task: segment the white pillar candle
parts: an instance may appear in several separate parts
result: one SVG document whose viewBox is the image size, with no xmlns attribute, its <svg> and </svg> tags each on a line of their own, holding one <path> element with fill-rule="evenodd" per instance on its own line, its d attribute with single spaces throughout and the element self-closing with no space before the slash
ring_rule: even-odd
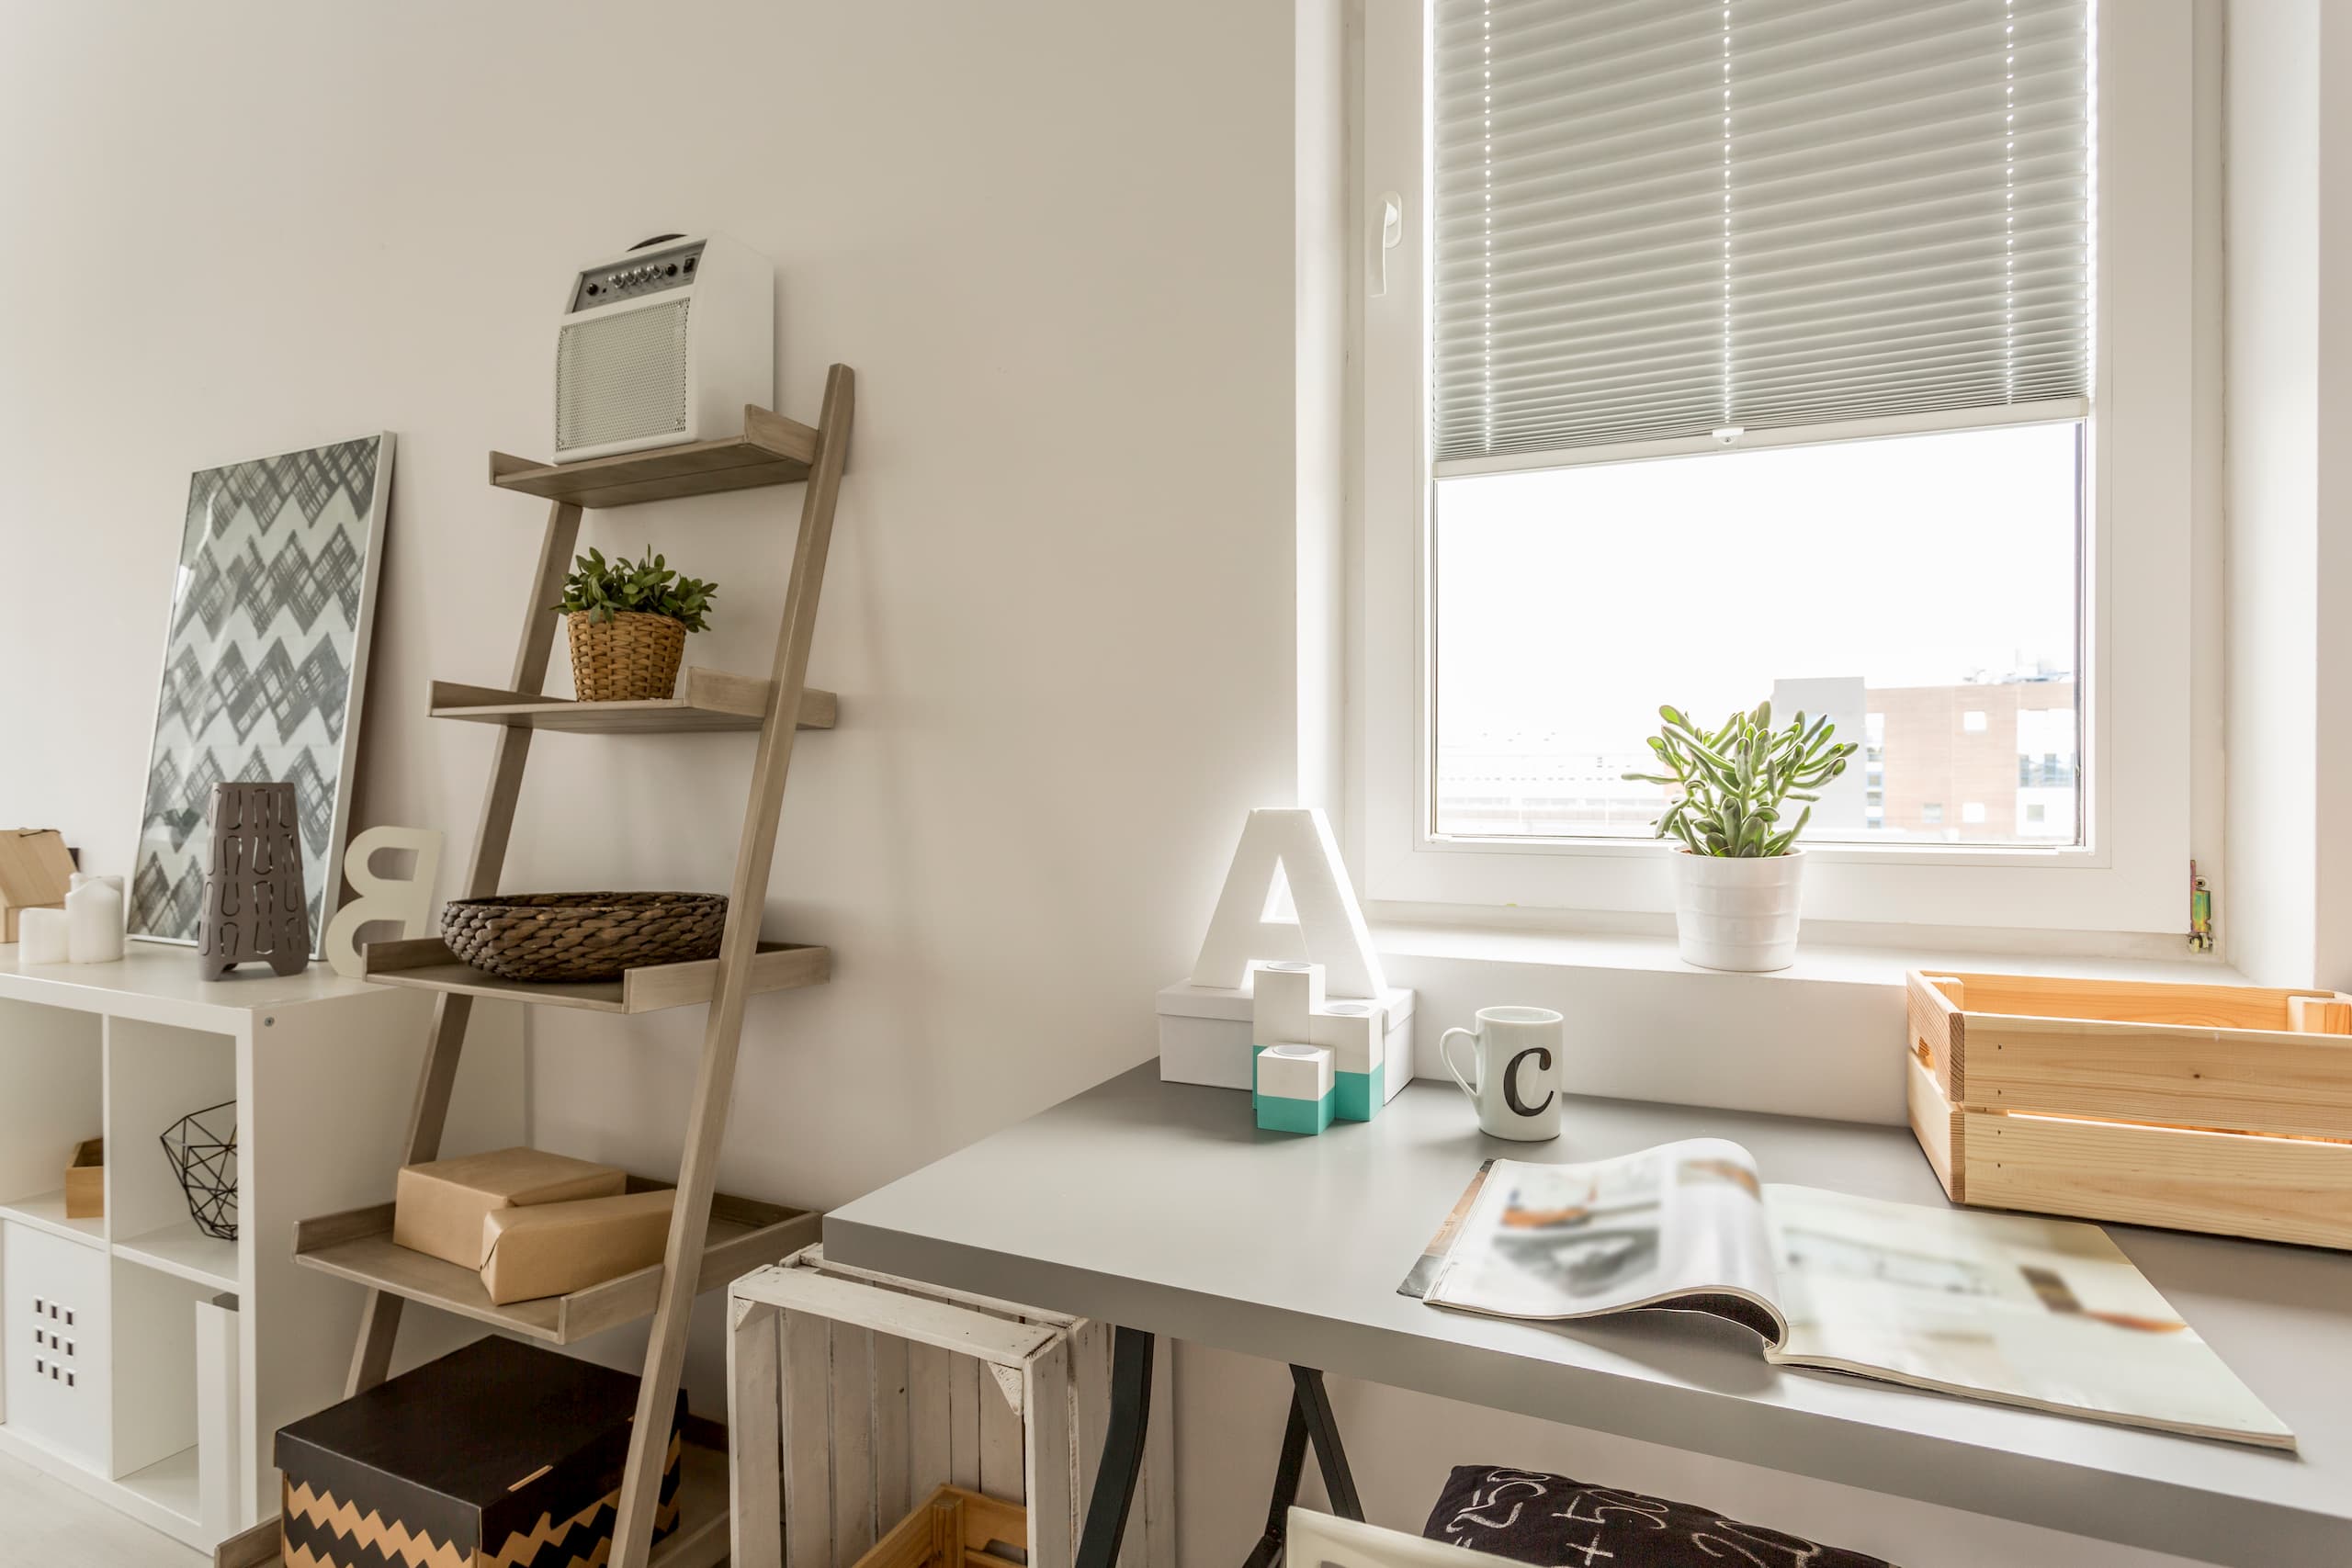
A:
<svg viewBox="0 0 2352 1568">
<path fill-rule="evenodd" d="M 66 899 L 69 958 L 75 964 L 120 960 L 124 952 L 125 902 L 121 877 L 74 873 Z"/>
<path fill-rule="evenodd" d="M 67 963 L 69 948 L 69 918 L 65 910 L 43 908 L 29 908 L 18 912 L 18 967 Z"/>
</svg>

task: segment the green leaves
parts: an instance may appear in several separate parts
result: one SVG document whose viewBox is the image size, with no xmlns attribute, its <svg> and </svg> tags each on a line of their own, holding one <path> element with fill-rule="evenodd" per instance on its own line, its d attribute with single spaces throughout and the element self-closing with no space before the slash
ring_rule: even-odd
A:
<svg viewBox="0 0 2352 1568">
<path fill-rule="evenodd" d="M 1690 852 L 1724 857 L 1770 857 L 1788 854 L 1810 820 L 1811 805 L 1805 804 L 1792 825 L 1782 828 L 1784 802 L 1817 802 L 1819 786 L 1842 773 L 1857 744 L 1834 741 L 1835 727 L 1826 715 L 1809 720 L 1801 711 L 1785 727 L 1774 729 L 1769 700 L 1748 712 L 1734 714 L 1713 732 L 1702 732 L 1679 709 L 1661 705 L 1662 731 L 1647 742 L 1662 772 L 1625 773 L 1623 778 L 1678 790 L 1657 823 L 1657 837 L 1678 839 Z"/>
<path fill-rule="evenodd" d="M 565 581 L 562 599 L 555 608 L 568 615 L 586 614 L 594 622 L 609 622 L 619 613 L 654 614 L 677 620 L 691 633 L 707 630 L 707 614 L 716 599 L 716 583 L 681 575 L 667 567 L 665 558 L 649 549 L 637 563 L 622 559 L 608 561 L 596 547 L 575 558 L 574 570 Z"/>
</svg>

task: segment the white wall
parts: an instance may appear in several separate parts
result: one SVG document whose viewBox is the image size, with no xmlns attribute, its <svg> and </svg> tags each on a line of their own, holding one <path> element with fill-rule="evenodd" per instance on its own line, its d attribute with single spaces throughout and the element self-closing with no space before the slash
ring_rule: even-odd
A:
<svg viewBox="0 0 2352 1568">
<path fill-rule="evenodd" d="M 797 746 L 765 929 L 836 949 L 830 987 L 752 1002 L 722 1185 L 762 1197 L 830 1206 L 1152 1054 L 1152 991 L 1186 967 L 1246 807 L 1287 796 L 1296 768 L 1294 15 L 1259 0 L 1118 7 L 1038 3 L 664 6 L 573 4 L 13 7 L 0 55 L 0 221 L 34 288 L 0 332 L 0 527 L 18 580 L 0 621 L 0 820 L 62 826 L 96 870 L 123 871 L 136 833 L 171 573 L 190 470 L 383 427 L 401 436 L 365 732 L 361 818 L 447 828 L 444 892 L 461 876 L 490 759 L 492 732 L 424 718 L 428 679 L 503 680 L 545 509 L 484 483 L 486 451 L 545 452 L 554 315 L 571 268 L 663 230 L 725 229 L 779 262 L 782 409 L 812 421 L 830 360 L 859 370 L 860 413 L 812 661 L 812 680 L 842 693 L 842 728 Z M 745 737 L 546 738 L 534 750 L 506 887 L 726 886 L 752 751 Z M 534 1134 L 542 1144 L 657 1172 L 675 1168 L 704 1017 L 688 1009 L 631 1022 L 548 1011 L 534 1018 Z M 735 495 L 590 518 L 587 542 L 658 547 L 722 586 L 715 626 L 689 658 L 729 671 L 766 671 L 798 495 Z M 707 1406 L 716 1343 L 706 1326 L 695 1371 Z"/>
<path fill-rule="evenodd" d="M 2229 7 L 2226 94 L 2228 165 L 2226 397 L 2229 521 L 2228 825 L 2233 881 L 2225 919 L 2233 960 L 2251 976 L 2276 984 L 2310 984 L 2316 912 L 2309 849 L 2316 820 L 2316 567 L 2318 235 L 2321 7 L 2317 0 L 2241 0 Z"/>
<path fill-rule="evenodd" d="M 2280 984 L 2352 985 L 2352 829 L 2342 809 L 2352 785 L 2352 744 L 2341 721 L 2352 698 L 2352 630 L 2338 609 L 2340 585 L 2352 580 L 2352 457 L 2342 436 L 2352 415 L 2352 17 L 2316 0 L 2232 0 L 2227 15 L 2227 358 L 2224 382 L 2228 453 L 2228 822 L 2233 888 L 2222 916 L 2233 959 L 2250 976 Z"/>
<path fill-rule="evenodd" d="M 1150 1055 L 1152 990 L 1187 965 L 1243 811 L 1328 775 L 1335 731 L 1299 706 L 1330 687 L 1331 584 L 1306 585 L 1326 618 L 1301 623 L 1295 573 L 1336 567 L 1328 345 L 1345 288 L 1348 200 L 1295 178 L 1334 164 L 1336 12 L 1238 0 L 1113 7 L 1072 0 L 665 6 L 537 3 L 170 7 L 115 3 L 13 8 L 0 61 L 0 212 L 27 302 L 0 315 L 0 536 L 17 575 L 0 628 L 0 820 L 62 826 L 96 870 L 124 870 L 135 832 L 174 549 L 191 469 L 385 427 L 401 436 L 358 818 L 447 829 L 445 893 L 469 852 L 491 737 L 422 716 L 428 679 L 496 681 L 508 666 L 541 511 L 483 484 L 485 450 L 544 451 L 552 316 L 570 268 L 656 231 L 719 227 L 778 259 L 783 410 L 810 419 L 829 360 L 858 367 L 861 412 L 811 671 L 843 695 L 843 728 L 797 748 L 766 930 L 835 946 L 831 986 L 752 1002 L 722 1184 L 754 1196 L 833 1204 Z M 1412 1518 L 1445 1463 L 1504 1452 L 1896 1551 L 1910 1564 L 2126 1562 L 2059 1538 L 1352 1384 L 1338 1393 L 1381 1517 Z M 725 886 L 751 753 L 743 738 L 548 738 L 534 750 L 507 887 Z M 659 1172 L 675 1163 L 702 1015 L 688 1010 L 628 1022 L 548 1012 L 532 1024 L 536 1141 Z M 1255 1531 L 1281 1416 L 1274 1370 L 1188 1348 L 1179 1374 L 1187 1562 L 1230 1562 Z M 754 672 L 768 663 L 790 515 L 763 493 L 591 519 L 591 542 L 657 546 L 723 591 L 694 661 Z M 714 1409 L 708 1320 L 689 1375 Z"/>
</svg>

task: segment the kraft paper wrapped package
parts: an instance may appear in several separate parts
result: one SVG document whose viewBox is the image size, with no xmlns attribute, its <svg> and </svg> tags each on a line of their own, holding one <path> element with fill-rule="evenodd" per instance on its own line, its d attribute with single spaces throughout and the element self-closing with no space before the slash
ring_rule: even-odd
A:
<svg viewBox="0 0 2352 1568">
<path fill-rule="evenodd" d="M 619 1196 L 626 1188 L 626 1174 L 615 1168 L 520 1146 L 405 1167 L 398 1173 L 392 1240 L 397 1244 L 473 1270 L 483 1266 L 484 1219 L 495 1211 L 584 1199 Z"/>
<path fill-rule="evenodd" d="M 483 1217 L 481 1276 L 493 1303 L 500 1305 L 581 1290 L 661 1262 L 665 1249 L 674 1201 L 674 1190 L 659 1190 L 610 1197 L 493 1210 Z"/>
</svg>

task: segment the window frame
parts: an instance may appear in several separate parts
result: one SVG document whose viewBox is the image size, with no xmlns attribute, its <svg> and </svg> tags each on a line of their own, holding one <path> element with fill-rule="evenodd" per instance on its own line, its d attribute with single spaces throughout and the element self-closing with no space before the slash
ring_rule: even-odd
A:
<svg viewBox="0 0 2352 1568">
<path fill-rule="evenodd" d="M 2142 932 L 2185 930 L 2181 894 L 2192 849 L 2191 769 L 2197 748 L 2219 739 L 2192 734 L 2192 457 L 2193 20 L 2189 8 L 2103 5 L 2097 9 L 2093 391 L 2087 422 L 2082 564 L 2084 843 L 2063 847 L 1809 845 L 1805 912 L 1815 919 Z M 1365 8 L 1359 160 L 1364 210 L 1378 213 L 1388 192 L 1402 197 L 1403 234 L 1385 259 L 1385 292 L 1366 287 L 1360 322 L 1357 648 L 1350 676 L 1359 740 L 1350 759 L 1361 877 L 1375 905 L 1501 907 L 1636 915 L 1671 910 L 1667 846 L 1656 840 L 1453 839 L 1432 831 L 1432 486 L 1429 414 L 1430 8 L 1425 3 Z M 1840 438 L 2007 421 L 1996 412 L 1977 420 L 1893 420 L 1835 429 Z M 1742 446 L 1829 437 L 1826 431 L 1771 432 Z M 1368 278 L 1384 270 L 1375 235 Z"/>
</svg>

